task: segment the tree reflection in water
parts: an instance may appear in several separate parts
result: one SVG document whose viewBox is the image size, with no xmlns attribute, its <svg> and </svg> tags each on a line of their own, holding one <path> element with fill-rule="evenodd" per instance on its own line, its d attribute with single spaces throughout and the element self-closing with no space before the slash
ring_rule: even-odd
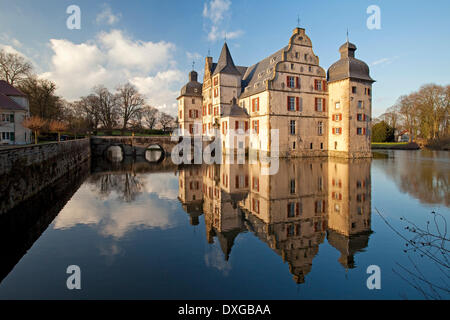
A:
<svg viewBox="0 0 450 320">
<path fill-rule="evenodd" d="M 383 215 L 377 209 L 376 211 L 392 231 L 405 241 L 405 246 L 404 253 L 408 254 L 409 267 L 397 262 L 398 269 L 393 269 L 394 273 L 423 295 L 425 299 L 446 299 L 450 293 L 450 252 L 448 248 L 450 241 L 447 228 L 447 219 L 442 215 L 435 212 L 431 212 L 431 219 L 428 220 L 425 227 L 420 226 L 412 221 L 404 217 L 399 218 L 404 222 L 405 234 L 393 227 Z M 423 271 L 414 259 L 426 259 L 435 267 L 431 270 Z M 439 273 L 440 283 L 429 281 L 430 271 Z"/>
</svg>

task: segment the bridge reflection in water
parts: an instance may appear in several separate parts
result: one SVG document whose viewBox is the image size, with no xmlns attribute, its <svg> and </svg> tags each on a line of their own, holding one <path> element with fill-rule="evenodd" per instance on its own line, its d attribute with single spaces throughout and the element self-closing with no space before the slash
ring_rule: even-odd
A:
<svg viewBox="0 0 450 320">
<path fill-rule="evenodd" d="M 278 254 L 288 265 L 296 283 L 303 283 L 307 274 L 311 271 L 313 260 L 318 253 L 320 244 L 326 240 L 341 253 L 339 261 L 344 268 L 355 268 L 354 255 L 367 247 L 371 229 L 371 182 L 370 169 L 371 159 L 350 160 L 316 158 L 312 159 L 281 159 L 278 174 L 261 176 L 261 164 L 233 164 L 193 166 L 182 168 L 179 172 L 179 198 L 185 210 L 190 216 L 191 224 L 195 225 L 199 224 L 199 216 L 204 215 L 208 243 L 213 243 L 216 236 L 226 260 L 228 260 L 236 237 L 243 232 L 251 232 Z"/>
</svg>

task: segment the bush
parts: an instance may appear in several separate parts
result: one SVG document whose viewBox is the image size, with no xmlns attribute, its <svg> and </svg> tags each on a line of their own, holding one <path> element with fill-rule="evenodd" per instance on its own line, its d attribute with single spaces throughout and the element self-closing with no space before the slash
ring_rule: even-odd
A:
<svg viewBox="0 0 450 320">
<path fill-rule="evenodd" d="M 395 140 L 394 132 L 394 128 L 392 127 L 384 121 L 382 121 L 372 126 L 372 142 L 394 142 Z"/>
</svg>

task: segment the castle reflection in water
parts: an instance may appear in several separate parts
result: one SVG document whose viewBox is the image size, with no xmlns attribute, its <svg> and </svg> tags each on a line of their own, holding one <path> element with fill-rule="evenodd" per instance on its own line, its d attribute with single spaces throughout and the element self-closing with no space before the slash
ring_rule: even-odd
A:
<svg viewBox="0 0 450 320">
<path fill-rule="evenodd" d="M 349 160 L 328 158 L 311 158 L 307 159 L 280 159 L 278 174 L 261 176 L 262 164 L 232 164 L 189 166 L 179 169 L 179 199 L 190 218 L 192 226 L 199 224 L 199 217 L 204 214 L 206 233 L 208 243 L 213 243 L 216 236 L 226 260 L 230 257 L 236 237 L 243 232 L 251 232 L 273 250 L 287 263 L 295 281 L 302 284 L 307 274 L 311 271 L 313 260 L 318 253 L 319 247 L 325 240 L 340 252 L 339 262 L 345 268 L 355 268 L 354 255 L 367 247 L 371 229 L 371 192 L 370 159 Z"/>
</svg>

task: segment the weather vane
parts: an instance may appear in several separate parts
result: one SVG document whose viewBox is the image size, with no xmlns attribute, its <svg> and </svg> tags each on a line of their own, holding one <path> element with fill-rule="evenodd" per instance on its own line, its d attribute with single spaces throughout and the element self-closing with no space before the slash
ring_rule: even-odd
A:
<svg viewBox="0 0 450 320">
<path fill-rule="evenodd" d="M 298 14 L 297 21 L 297 27 L 300 27 L 300 18 Z"/>
<path fill-rule="evenodd" d="M 192 61 L 192 70 L 194 70 L 195 65 L 195 61 Z"/>
<path fill-rule="evenodd" d="M 347 27 L 346 40 L 347 38 L 347 44 L 349 41 L 349 32 Z"/>
</svg>

